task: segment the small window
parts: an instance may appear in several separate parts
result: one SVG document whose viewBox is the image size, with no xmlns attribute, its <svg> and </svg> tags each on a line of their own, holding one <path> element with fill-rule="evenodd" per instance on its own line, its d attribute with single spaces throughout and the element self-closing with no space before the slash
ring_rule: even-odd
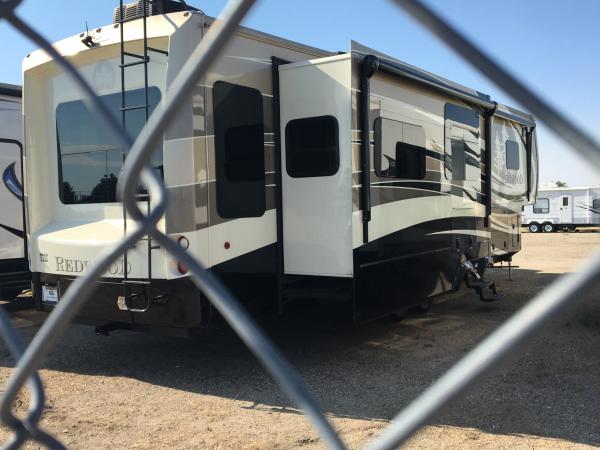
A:
<svg viewBox="0 0 600 450">
<path fill-rule="evenodd" d="M 592 203 L 592 207 L 593 209 L 600 210 L 600 199 L 594 199 Z"/>
<path fill-rule="evenodd" d="M 519 170 L 520 166 L 519 155 L 519 146 L 517 142 L 510 140 L 505 141 L 506 161 L 506 168 L 510 170 Z"/>
<path fill-rule="evenodd" d="M 263 215 L 266 208 L 263 106 L 262 95 L 259 90 L 217 80 L 213 87 L 214 131 L 215 139 L 216 191 L 218 214 L 224 218 L 258 217 Z"/>
<path fill-rule="evenodd" d="M 533 210 L 534 214 L 548 214 L 549 212 L 549 199 L 547 198 L 539 198 L 535 203 L 533 206 Z"/>
<path fill-rule="evenodd" d="M 286 126 L 286 168 L 288 175 L 295 178 L 331 176 L 337 173 L 340 164 L 339 155 L 339 128 L 337 119 L 329 115 L 291 120 Z"/>
<path fill-rule="evenodd" d="M 480 123 L 479 116 L 476 112 L 469 108 L 449 103 L 445 105 L 444 114 L 445 112 L 445 119 L 449 119 L 453 121 L 458 122 L 473 128 L 479 129 Z"/>
<path fill-rule="evenodd" d="M 411 179 L 419 180 L 425 178 L 426 172 L 426 155 L 424 130 L 422 127 L 385 118 L 378 118 L 375 122 L 375 173 L 380 177 Z"/>
<path fill-rule="evenodd" d="M 569 206 L 569 197 L 565 197 L 567 196 L 563 197 L 562 198 L 562 205 L 566 207 L 567 206 Z"/>
</svg>

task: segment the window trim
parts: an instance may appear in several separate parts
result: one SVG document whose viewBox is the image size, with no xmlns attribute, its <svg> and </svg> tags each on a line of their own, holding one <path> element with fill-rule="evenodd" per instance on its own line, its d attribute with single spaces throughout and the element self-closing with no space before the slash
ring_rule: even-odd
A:
<svg viewBox="0 0 600 450">
<path fill-rule="evenodd" d="M 481 126 L 482 114 L 476 111 L 472 106 L 464 105 L 459 105 L 449 102 L 444 103 L 443 116 L 443 121 L 444 139 L 443 148 L 444 148 L 442 169 L 445 179 L 452 182 L 476 182 L 481 180 L 482 153 L 481 142 Z M 451 149 L 451 142 L 454 140 L 458 140 L 447 135 L 447 121 L 450 120 L 454 122 L 462 124 L 469 127 L 475 128 L 472 124 L 449 117 L 448 109 L 464 110 L 468 110 L 477 116 L 478 122 L 478 126 L 476 127 L 479 137 L 479 168 L 480 174 L 478 179 L 462 179 L 458 180 L 453 178 L 453 170 L 449 175 L 447 167 L 449 161 L 452 165 L 452 153 L 448 154 L 448 145 Z"/>
<path fill-rule="evenodd" d="M 212 90 L 212 111 L 215 159 L 215 184 L 216 210 L 218 215 L 223 219 L 229 219 L 254 218 L 263 216 L 267 210 L 266 191 L 265 152 L 264 135 L 265 123 L 263 99 L 262 92 L 257 88 L 240 84 L 233 83 L 221 80 L 218 80 L 213 83 Z M 217 105 L 215 101 L 215 91 L 220 86 L 230 86 L 234 88 L 242 88 L 251 91 L 258 97 L 258 101 L 262 131 L 262 141 L 261 145 L 262 165 L 263 167 L 261 180 L 231 180 L 227 175 L 226 160 L 227 150 L 225 146 L 220 152 L 221 139 L 218 135 L 217 131 Z M 253 182 L 258 184 L 262 190 L 261 197 L 256 204 L 260 204 L 254 213 L 241 213 L 232 214 L 225 207 L 232 210 L 231 205 L 226 205 L 223 200 L 232 194 L 229 191 L 226 196 L 224 190 L 229 185 L 249 184 Z M 226 136 L 223 136 L 223 146 L 226 141 Z"/>
</svg>

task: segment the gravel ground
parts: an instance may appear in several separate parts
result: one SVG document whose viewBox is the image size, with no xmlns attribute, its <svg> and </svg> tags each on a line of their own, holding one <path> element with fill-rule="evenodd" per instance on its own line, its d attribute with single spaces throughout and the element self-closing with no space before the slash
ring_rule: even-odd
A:
<svg viewBox="0 0 600 450">
<path fill-rule="evenodd" d="M 225 329 L 213 329 L 197 340 L 188 340 L 131 332 L 115 332 L 109 337 L 96 337 L 90 328 L 73 325 L 48 358 L 41 373 L 47 390 L 48 404 L 42 424 L 71 448 L 217 448 L 222 449 L 319 448 L 323 447 L 307 422 L 233 334 Z M 392 416 L 531 297 L 561 274 L 572 270 L 600 244 L 600 233 L 560 233 L 552 234 L 523 234 L 524 250 L 515 258 L 514 281 L 509 281 L 506 270 L 494 270 L 490 275 L 504 296 L 500 302 L 481 303 L 472 291 L 442 296 L 427 315 L 397 321 L 384 320 L 356 327 L 319 323 L 312 320 L 267 325 L 268 332 L 294 364 L 321 401 L 330 418 L 351 448 L 360 448 L 390 422 Z M 512 364 L 474 387 L 468 394 L 450 406 L 408 443 L 408 448 L 586 448 L 600 445 L 600 307 L 597 291 L 584 306 L 534 339 L 525 354 L 516 355 Z M 27 338 L 34 334 L 44 317 L 33 311 L 13 312 L 14 321 Z M 6 380 L 14 363 L 0 346 L 0 387 Z M 18 411 L 24 412 L 28 399 L 24 393 L 15 403 Z M 8 431 L 0 428 L 0 439 L 5 440 Z"/>
</svg>

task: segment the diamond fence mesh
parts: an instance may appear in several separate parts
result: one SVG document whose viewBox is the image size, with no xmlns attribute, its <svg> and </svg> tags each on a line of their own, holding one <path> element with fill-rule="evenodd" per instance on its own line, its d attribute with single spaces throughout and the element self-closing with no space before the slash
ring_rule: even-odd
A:
<svg viewBox="0 0 600 450">
<path fill-rule="evenodd" d="M 27 347 L 23 342 L 4 310 L 0 308 L 0 333 L 16 362 L 16 366 L 5 386 L 0 401 L 0 422 L 13 432 L 3 448 L 20 448 L 28 439 L 50 448 L 65 448 L 63 444 L 39 427 L 45 403 L 43 386 L 37 371 L 54 344 L 80 309 L 93 294 L 96 280 L 120 257 L 146 235 L 151 236 L 172 255 L 187 266 L 192 279 L 288 395 L 309 419 L 327 448 L 345 449 L 343 441 L 327 419 L 317 400 L 307 388 L 302 379 L 228 290 L 205 268 L 173 240 L 158 230 L 156 226 L 166 209 L 168 200 L 162 180 L 147 167 L 155 144 L 161 137 L 184 99 L 191 94 L 195 84 L 215 60 L 233 32 L 256 0 L 230 0 L 215 23 L 194 51 L 171 86 L 171 94 L 154 112 L 136 140 L 132 139 L 99 99 L 75 67 L 57 53 L 48 41 L 18 16 L 16 9 L 22 0 L 0 0 L 0 16 L 50 55 L 82 90 L 95 113 L 130 152 L 125 162 L 118 188 L 127 213 L 139 226 L 94 263 L 84 275 L 76 279 Z M 527 344 L 529 338 L 552 319 L 585 299 L 584 292 L 598 282 L 600 271 L 600 252 L 578 270 L 559 279 L 528 303 L 451 368 L 444 375 L 397 415 L 391 424 L 367 447 L 371 449 L 390 449 L 399 446 L 446 405 Z M 558 134 L 562 139 L 594 164 L 600 167 L 600 145 L 521 83 L 419 0 L 392 0 Z M 19 392 L 26 385 L 30 392 L 29 409 L 24 420 L 15 416 L 11 408 Z M 146 216 L 138 207 L 136 195 L 140 181 L 153 197 L 153 208 Z"/>
</svg>

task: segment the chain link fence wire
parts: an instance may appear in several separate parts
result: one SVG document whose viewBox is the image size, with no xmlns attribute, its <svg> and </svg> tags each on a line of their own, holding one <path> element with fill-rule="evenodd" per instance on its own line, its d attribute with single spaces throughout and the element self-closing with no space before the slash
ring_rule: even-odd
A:
<svg viewBox="0 0 600 450">
<path fill-rule="evenodd" d="M 229 0 L 218 19 L 197 47 L 172 84 L 169 98 L 162 101 L 134 142 L 121 125 L 111 114 L 72 64 L 58 54 L 48 41 L 15 13 L 22 0 L 0 0 L 0 16 L 50 55 L 74 81 L 84 94 L 87 104 L 129 151 L 117 189 L 128 213 L 138 224 L 119 244 L 108 250 L 81 277 L 77 278 L 26 348 L 7 314 L 0 308 L 0 334 L 17 364 L 7 382 L 0 400 L 0 422 L 13 432 L 2 448 L 17 449 L 30 439 L 52 450 L 66 447 L 39 427 L 45 401 L 43 386 L 37 371 L 53 345 L 88 299 L 93 295 L 97 279 L 122 255 L 146 235 L 152 236 L 169 253 L 187 266 L 192 279 L 292 400 L 307 416 L 326 448 L 343 449 L 345 445 L 326 417 L 317 400 L 307 388 L 302 379 L 239 303 L 217 278 L 174 241 L 157 229 L 156 225 L 166 210 L 168 199 L 162 180 L 148 168 L 154 144 L 159 141 L 183 100 L 190 95 L 196 82 L 217 58 L 233 32 L 253 5 L 256 0 Z M 399 446 L 446 405 L 523 348 L 533 334 L 538 332 L 551 320 L 584 300 L 584 292 L 600 282 L 600 252 L 576 272 L 563 276 L 538 295 L 471 351 L 422 394 L 399 413 L 393 421 L 368 448 L 373 449 L 391 449 Z M 589 161 L 600 167 L 600 145 L 521 83 L 426 6 L 418 0 L 392 0 L 547 125 Z M 30 393 L 29 411 L 23 420 L 15 416 L 11 407 L 19 392 L 26 385 Z M 151 194 L 153 207 L 147 216 L 138 207 L 135 195 L 140 181 Z"/>
</svg>

